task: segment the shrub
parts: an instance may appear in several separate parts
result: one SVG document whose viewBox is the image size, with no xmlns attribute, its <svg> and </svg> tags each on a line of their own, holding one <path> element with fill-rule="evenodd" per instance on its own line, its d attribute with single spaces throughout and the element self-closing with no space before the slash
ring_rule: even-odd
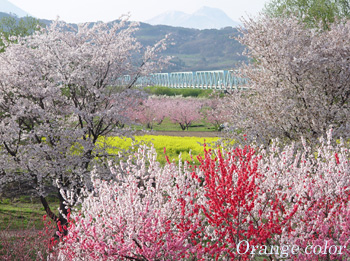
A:
<svg viewBox="0 0 350 261">
<path fill-rule="evenodd" d="M 239 147 L 232 149 L 204 150 L 204 157 L 198 157 L 200 163 L 198 167 L 182 164 L 180 159 L 179 165 L 168 162 L 163 168 L 156 161 L 155 150 L 143 147 L 126 161 L 112 168 L 116 178 L 114 182 L 108 182 L 98 179 L 93 180 L 94 191 L 87 192 L 81 210 L 73 213 L 69 221 L 68 235 L 64 237 L 58 248 L 60 259 L 97 259 L 138 260 L 171 259 L 178 260 L 196 258 L 200 260 L 248 260 L 256 257 L 277 259 L 289 257 L 294 260 L 343 260 L 349 258 L 350 246 L 350 203 L 350 178 L 350 154 L 346 144 L 341 141 L 337 145 L 332 140 L 332 131 L 328 131 L 327 139 L 323 139 L 312 149 L 304 143 L 304 147 L 298 149 L 293 145 L 279 147 L 275 142 L 267 148 Z M 318 246 L 322 248 L 325 244 L 337 246 L 338 250 L 334 254 L 334 248 L 321 253 L 306 253 L 309 246 Z M 299 245 L 299 251 L 295 253 L 281 249 L 286 245 Z M 246 245 L 240 242 L 247 242 L 251 247 L 246 252 Z"/>
<path fill-rule="evenodd" d="M 206 203 L 200 206 L 205 216 L 205 221 L 203 222 L 208 224 L 205 237 L 211 240 L 203 247 L 210 258 L 214 259 L 223 258 L 228 259 L 243 258 L 243 260 L 249 260 L 251 255 L 251 251 L 245 251 L 245 245 L 239 243 L 245 241 L 252 245 L 262 245 L 269 246 L 275 242 L 270 239 L 275 235 L 282 234 L 282 229 L 286 229 L 290 230 L 290 220 L 297 210 L 297 206 L 289 211 L 285 211 L 286 208 L 284 198 L 278 190 L 269 190 L 264 187 L 264 183 L 269 182 L 266 178 L 263 173 L 259 171 L 258 166 L 260 157 L 255 156 L 255 150 L 251 147 L 247 146 L 243 148 L 236 148 L 230 151 L 224 151 L 217 150 L 215 155 L 211 150 L 205 150 L 205 154 L 204 158 L 199 157 L 200 163 L 199 170 L 204 174 L 204 195 L 196 195 L 207 198 Z M 194 171 L 192 175 L 197 176 Z"/>
<path fill-rule="evenodd" d="M 10 225 L 5 229 L 0 231 L 0 256 L 1 260 L 17 260 L 21 261 L 34 260 L 46 260 L 50 255 L 53 261 L 55 257 L 53 250 L 53 236 L 56 230 L 56 229 L 51 221 L 46 222 L 46 218 L 44 216 L 44 223 L 45 227 L 41 230 L 36 229 L 34 225 L 32 226 L 28 225 L 20 230 L 13 230 L 9 229 Z"/>
<path fill-rule="evenodd" d="M 291 145 L 280 148 L 275 144 L 270 146 L 267 150 L 262 150 L 261 155 L 260 170 L 264 172 L 269 182 L 264 184 L 265 189 L 274 190 L 278 189 L 285 198 L 289 209 L 296 205 L 299 205 L 298 210 L 291 220 L 293 229 L 292 231 L 284 230 L 280 237 L 275 239 L 282 243 L 295 244 L 303 247 L 319 245 L 323 247 L 327 240 L 328 246 L 333 245 L 345 247 L 341 258 L 349 257 L 348 249 L 350 244 L 347 238 L 350 232 L 349 227 L 349 220 L 347 215 L 350 209 L 349 199 L 350 173 L 350 153 L 346 143 L 341 140 L 337 144 L 332 138 L 332 129 L 327 134 L 327 139 L 321 138 L 314 150 L 305 143 L 302 149 L 296 150 L 295 146 Z M 294 258 L 297 260 L 318 260 L 319 256 L 315 254 L 307 255 L 304 252 Z M 331 255 L 326 258 L 339 258 L 339 255 Z"/>
<path fill-rule="evenodd" d="M 59 250 L 59 255 L 62 260 L 86 259 L 91 260 L 102 259 L 131 260 L 179 260 L 200 254 L 196 247 L 196 243 L 190 240 L 190 235 L 199 227 L 198 211 L 189 207 L 190 198 L 189 193 L 200 189 L 186 174 L 186 166 L 182 167 L 174 164 L 169 164 L 162 168 L 156 160 L 156 155 L 154 149 L 148 150 L 144 147 L 137 152 L 125 163 L 121 163 L 117 168 L 112 170 L 116 176 L 116 182 L 109 182 L 97 179 L 93 181 L 94 191 L 88 192 L 82 204 L 81 211 L 72 214 L 69 221 L 70 225 L 68 235 L 64 239 Z"/>
</svg>

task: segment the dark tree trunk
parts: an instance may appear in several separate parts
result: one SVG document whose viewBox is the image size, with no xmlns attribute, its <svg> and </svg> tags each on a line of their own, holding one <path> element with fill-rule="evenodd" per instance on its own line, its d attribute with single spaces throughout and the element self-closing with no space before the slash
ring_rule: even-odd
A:
<svg viewBox="0 0 350 261">
<path fill-rule="evenodd" d="M 67 209 L 65 204 L 64 203 L 64 199 L 60 193 L 61 192 L 58 192 L 59 200 L 59 212 L 60 212 L 58 216 L 54 213 L 52 211 L 46 199 L 42 196 L 40 196 L 40 199 L 43 206 L 45 210 L 47 215 L 55 222 L 57 227 L 57 232 L 62 233 L 64 234 L 62 235 L 67 235 L 67 229 L 64 228 L 66 227 L 68 222 L 66 218 L 68 214 L 68 209 Z M 56 238 L 59 236 L 55 233 L 54 237 Z"/>
</svg>

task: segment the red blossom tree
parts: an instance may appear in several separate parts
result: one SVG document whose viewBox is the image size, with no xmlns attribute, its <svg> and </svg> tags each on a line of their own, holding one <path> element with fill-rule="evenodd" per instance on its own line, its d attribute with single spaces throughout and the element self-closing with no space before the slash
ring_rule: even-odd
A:
<svg viewBox="0 0 350 261">
<path fill-rule="evenodd" d="M 263 174 L 259 172 L 258 167 L 259 157 L 255 157 L 255 150 L 250 147 L 238 148 L 229 151 L 222 151 L 218 150 L 216 155 L 210 150 L 205 150 L 204 158 L 198 157 L 200 164 L 199 169 L 204 175 L 204 186 L 206 202 L 200 206 L 204 213 L 206 218 L 204 223 L 208 223 L 207 233 L 204 237 L 211 240 L 204 245 L 205 252 L 209 254 L 213 258 L 241 258 L 247 261 L 252 255 L 251 249 L 246 251 L 246 246 L 238 243 L 245 240 L 251 245 L 264 245 L 268 246 L 274 243 L 272 239 L 275 234 L 281 234 L 282 228 L 289 227 L 289 220 L 295 214 L 297 206 L 290 212 L 285 211 L 284 199 L 278 191 L 270 191 L 263 189 L 262 183 L 268 182 Z M 198 179 L 196 172 L 193 172 L 193 176 Z"/>
</svg>

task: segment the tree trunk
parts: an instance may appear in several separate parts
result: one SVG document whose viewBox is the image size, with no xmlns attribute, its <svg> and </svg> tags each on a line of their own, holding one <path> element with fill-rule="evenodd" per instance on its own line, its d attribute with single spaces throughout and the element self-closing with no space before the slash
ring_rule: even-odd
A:
<svg viewBox="0 0 350 261">
<path fill-rule="evenodd" d="M 68 222 L 66 216 L 67 218 L 68 210 L 65 204 L 64 203 L 64 199 L 60 193 L 59 191 L 58 193 L 60 205 L 59 203 L 59 216 L 58 216 L 54 213 L 52 211 L 46 199 L 42 196 L 40 196 L 40 199 L 43 206 L 47 214 L 56 224 L 57 228 L 57 232 L 64 234 L 62 235 L 67 235 L 67 231 L 66 227 Z M 58 237 L 57 233 L 55 233 L 54 237 L 56 238 Z"/>
</svg>

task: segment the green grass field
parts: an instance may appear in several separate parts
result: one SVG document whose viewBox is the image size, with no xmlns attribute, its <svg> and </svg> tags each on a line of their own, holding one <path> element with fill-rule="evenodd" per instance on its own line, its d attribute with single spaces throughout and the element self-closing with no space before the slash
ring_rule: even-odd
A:
<svg viewBox="0 0 350 261">
<path fill-rule="evenodd" d="M 213 90 L 186 88 L 184 88 L 180 89 L 157 86 L 149 86 L 142 89 L 146 91 L 146 92 L 150 94 L 157 95 L 176 96 L 181 95 L 185 97 L 208 98 L 213 92 Z"/>
<path fill-rule="evenodd" d="M 161 124 L 160 125 L 156 124 L 154 124 L 152 129 L 156 131 L 177 131 L 182 132 L 183 130 L 181 128 L 179 124 L 173 124 L 169 118 L 165 118 Z M 193 123 L 189 128 L 189 129 L 184 131 L 185 132 L 197 131 L 202 132 L 210 132 L 215 131 L 215 130 L 214 126 L 208 123 L 204 120 L 199 120 L 201 121 L 193 122 Z M 137 130 L 141 130 L 144 129 L 144 126 L 138 125 L 134 125 L 133 128 Z"/>
<path fill-rule="evenodd" d="M 37 229 L 41 229 L 43 226 L 42 217 L 46 214 L 43 207 L 41 203 L 38 199 L 34 198 L 33 200 L 28 196 L 22 196 L 12 199 L 4 199 L 0 200 L 0 230 L 9 229 L 15 229 L 17 230 L 22 229 L 26 229 L 33 226 Z M 58 200 L 53 197 L 48 197 L 47 200 L 50 205 L 51 209 L 58 214 L 57 209 L 59 205 Z"/>
</svg>

